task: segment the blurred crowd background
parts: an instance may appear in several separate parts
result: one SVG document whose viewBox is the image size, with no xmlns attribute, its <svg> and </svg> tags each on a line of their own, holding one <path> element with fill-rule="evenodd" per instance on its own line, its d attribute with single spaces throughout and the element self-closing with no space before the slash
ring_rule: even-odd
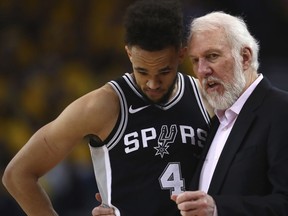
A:
<svg viewBox="0 0 288 216">
<path fill-rule="evenodd" d="M 108 81 L 130 71 L 130 64 L 124 51 L 122 19 L 126 6 L 135 1 L 129 0 L 26 0 L 0 0 L 0 178 L 8 162 L 38 128 L 57 117 L 64 108 L 75 99 L 92 90 L 99 87 Z M 260 42 L 260 72 L 267 76 L 278 86 L 283 89 L 288 90 L 287 32 L 288 20 L 288 0 L 282 0 L 192 0 L 178 0 L 182 2 L 185 16 L 185 25 L 189 23 L 192 18 L 214 10 L 220 10 L 244 17 L 252 33 Z M 77 147 L 62 163 L 42 178 L 41 182 L 47 190 L 55 207 L 61 216 L 80 216 L 89 215 L 93 207 L 97 205 L 94 195 L 97 191 L 88 145 L 84 143 Z M 25 215 L 1 184 L 0 189 L 0 216 L 18 216 Z M 193 75 L 189 62 L 186 60 L 179 70 Z"/>
</svg>

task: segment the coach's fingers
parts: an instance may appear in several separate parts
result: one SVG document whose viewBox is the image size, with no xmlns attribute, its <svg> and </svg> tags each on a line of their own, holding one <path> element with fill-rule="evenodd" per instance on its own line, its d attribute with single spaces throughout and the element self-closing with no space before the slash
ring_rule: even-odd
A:
<svg viewBox="0 0 288 216">
<path fill-rule="evenodd" d="M 170 199 L 171 197 L 171 201 L 172 199 L 175 203 L 176 202 L 177 196 L 178 195 L 171 195 Z"/>
<path fill-rule="evenodd" d="M 181 193 L 177 196 L 176 201 L 177 204 L 183 203 L 184 202 L 195 201 L 200 199 L 204 197 L 205 197 L 206 193 L 205 193 L 201 191 L 188 191 Z"/>
</svg>

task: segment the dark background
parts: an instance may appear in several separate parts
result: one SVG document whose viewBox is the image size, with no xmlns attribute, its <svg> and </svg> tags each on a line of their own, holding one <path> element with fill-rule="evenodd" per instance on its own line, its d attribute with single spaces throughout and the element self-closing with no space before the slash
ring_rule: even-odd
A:
<svg viewBox="0 0 288 216">
<path fill-rule="evenodd" d="M 99 87 L 111 79 L 130 71 L 130 64 L 124 51 L 122 19 L 125 9 L 133 0 L 51 0 L 47 1 L 39 0 L 0 0 L 0 178 L 7 163 L 37 129 L 58 116 L 63 109 L 75 99 L 92 90 Z M 260 42 L 260 72 L 271 79 L 280 88 L 288 90 L 287 57 L 287 48 L 288 0 L 282 0 L 190 0 L 182 0 L 186 25 L 194 16 L 199 16 L 211 11 L 220 10 L 244 17 L 252 33 Z M 84 143 L 73 151 L 71 155 L 58 166 L 41 179 L 57 210 L 61 216 L 78 216 L 89 215 L 96 202 L 93 194 L 97 191 L 88 146 Z M 19 216 L 24 215 L 16 203 L 0 183 L 0 216 Z M 186 60 L 179 70 L 183 72 L 192 74 L 189 62 Z"/>
</svg>

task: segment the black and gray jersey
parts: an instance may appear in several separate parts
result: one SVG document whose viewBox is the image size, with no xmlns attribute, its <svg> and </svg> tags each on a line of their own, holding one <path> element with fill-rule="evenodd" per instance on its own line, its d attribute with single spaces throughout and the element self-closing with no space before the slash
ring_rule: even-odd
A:
<svg viewBox="0 0 288 216">
<path fill-rule="evenodd" d="M 129 216 L 170 216 L 180 215 L 175 203 L 171 201 L 170 196 L 185 191 L 190 182 L 200 154 L 206 139 L 209 128 L 210 118 L 204 106 L 196 81 L 193 77 L 178 72 L 177 77 L 178 90 L 171 100 L 164 104 L 155 104 L 146 99 L 137 87 L 131 75 L 126 73 L 120 79 L 109 82 L 119 96 L 121 108 L 117 124 L 108 138 L 99 147 L 90 142 L 90 148 L 97 185 L 102 197 L 103 203 L 114 207 L 116 215 Z"/>
</svg>

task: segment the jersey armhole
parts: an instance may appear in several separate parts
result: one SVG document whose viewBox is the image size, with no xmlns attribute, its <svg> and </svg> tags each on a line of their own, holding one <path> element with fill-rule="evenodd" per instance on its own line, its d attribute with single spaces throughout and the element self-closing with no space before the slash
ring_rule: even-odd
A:
<svg viewBox="0 0 288 216">
<path fill-rule="evenodd" d="M 119 113 L 116 124 L 115 125 L 113 128 L 113 129 L 105 140 L 103 142 L 98 136 L 94 135 L 89 135 L 87 136 L 89 140 L 89 145 L 92 147 L 100 147 L 104 145 L 109 142 L 109 141 L 116 132 L 118 127 L 119 127 L 121 116 L 121 112 L 119 112 Z"/>
</svg>

